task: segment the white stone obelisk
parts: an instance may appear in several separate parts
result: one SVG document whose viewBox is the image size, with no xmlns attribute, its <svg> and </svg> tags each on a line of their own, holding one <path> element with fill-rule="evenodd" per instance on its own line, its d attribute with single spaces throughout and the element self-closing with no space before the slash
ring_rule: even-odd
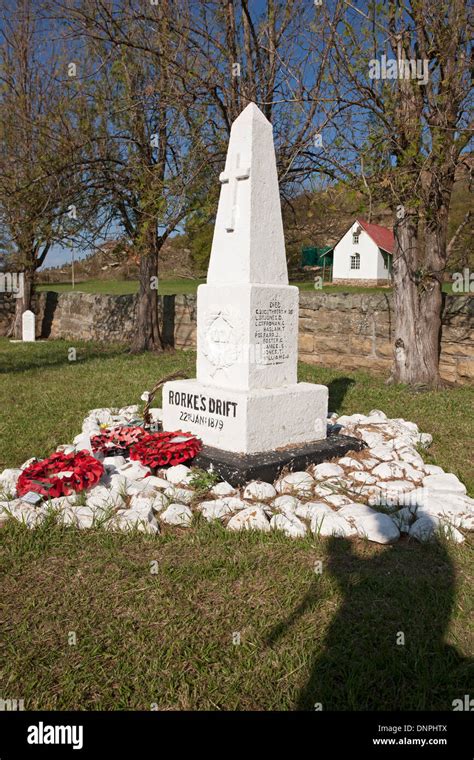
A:
<svg viewBox="0 0 474 760">
<path fill-rule="evenodd" d="M 289 285 L 276 163 L 271 124 L 254 103 L 248 105 L 232 125 L 225 169 L 220 176 L 221 189 L 206 285 L 198 287 L 197 306 L 197 380 L 171 381 L 163 388 L 163 426 L 165 430 L 182 430 L 196 434 L 208 445 L 228 451 L 252 454 L 326 438 L 328 388 L 324 386 L 297 382 L 298 306 L 299 288 Z"/>
</svg>

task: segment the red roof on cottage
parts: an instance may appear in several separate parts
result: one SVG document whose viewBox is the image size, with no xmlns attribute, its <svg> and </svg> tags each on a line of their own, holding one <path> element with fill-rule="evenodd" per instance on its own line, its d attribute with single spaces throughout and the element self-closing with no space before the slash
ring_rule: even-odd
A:
<svg viewBox="0 0 474 760">
<path fill-rule="evenodd" d="M 395 244 L 393 231 L 389 229 L 379 225 L 369 223 L 359 217 L 357 220 L 356 220 L 378 246 L 378 247 L 393 255 Z"/>
</svg>

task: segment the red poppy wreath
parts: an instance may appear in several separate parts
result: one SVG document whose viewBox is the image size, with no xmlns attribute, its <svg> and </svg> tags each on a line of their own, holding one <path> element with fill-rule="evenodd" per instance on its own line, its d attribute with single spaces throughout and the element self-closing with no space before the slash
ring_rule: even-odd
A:
<svg viewBox="0 0 474 760">
<path fill-rule="evenodd" d="M 137 426 L 131 427 L 123 426 L 105 430 L 91 438 L 91 444 L 94 452 L 99 451 L 105 453 L 113 449 L 122 450 L 127 450 L 135 444 L 151 436 L 143 427 Z"/>
<path fill-rule="evenodd" d="M 96 484 L 100 479 L 104 471 L 103 465 L 91 455 L 84 451 L 71 454 L 56 453 L 41 461 L 34 463 L 25 469 L 20 476 L 17 483 L 17 494 L 21 497 L 29 491 L 33 491 L 49 498 L 53 498 L 84 490 Z"/>
<path fill-rule="evenodd" d="M 179 464 L 192 458 L 202 449 L 202 442 L 196 436 L 178 431 L 175 432 L 166 432 L 150 434 L 149 438 L 143 440 L 136 444 L 131 448 L 130 455 L 130 459 L 140 461 L 143 465 L 148 466 L 153 469 L 162 466 Z"/>
</svg>

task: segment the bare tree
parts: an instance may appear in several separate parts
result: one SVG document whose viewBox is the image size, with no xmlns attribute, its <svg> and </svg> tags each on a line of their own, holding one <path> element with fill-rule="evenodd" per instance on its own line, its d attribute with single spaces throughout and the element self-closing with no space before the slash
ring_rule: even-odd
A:
<svg viewBox="0 0 474 760">
<path fill-rule="evenodd" d="M 206 116 L 203 106 L 185 90 L 183 73 L 187 68 L 185 38 L 176 34 L 175 27 L 178 22 L 171 3 L 167 0 L 146 9 L 148 16 L 143 17 L 143 3 L 127 0 L 118 6 L 105 0 L 86 0 L 80 3 L 54 3 L 56 15 L 61 15 L 70 38 L 82 41 L 86 48 L 89 71 L 84 82 L 91 102 L 86 130 L 91 151 L 90 171 L 88 175 L 89 188 L 101 210 L 101 230 L 119 227 L 140 259 L 138 306 L 132 350 L 136 352 L 162 348 L 158 316 L 158 273 L 159 253 L 164 243 L 194 206 L 209 166 L 208 150 L 203 135 Z"/>
<path fill-rule="evenodd" d="M 331 76 L 339 102 L 348 108 L 344 118 L 333 120 L 332 127 L 337 137 L 325 157 L 328 166 L 342 178 L 360 182 L 356 167 L 364 157 L 364 179 L 391 207 L 394 219 L 395 249 L 393 257 L 394 311 L 394 359 L 391 381 L 436 388 L 440 383 L 439 360 L 443 278 L 448 254 L 447 243 L 448 215 L 456 171 L 472 133 L 473 123 L 469 122 L 470 62 L 468 43 L 469 14 L 467 0 L 445 0 L 434 4 L 428 0 L 389 0 L 384 4 L 369 1 L 363 8 L 344 0 L 339 4 L 342 15 L 336 26 L 328 11 L 325 22 L 334 30 L 335 42 L 331 55 Z"/>
<path fill-rule="evenodd" d="M 42 265 L 52 245 L 70 236 L 78 225 L 75 221 L 78 198 L 82 191 L 81 175 L 77 170 L 77 150 L 70 118 L 71 104 L 75 96 L 72 79 L 68 78 L 67 59 L 55 43 L 53 28 L 45 29 L 41 19 L 42 5 L 28 0 L 2 0 L 0 7 L 0 214 L 1 234 L 9 249 L 13 264 L 23 276 L 22 296 L 16 299 L 16 312 L 11 334 L 21 338 L 21 315 L 30 308 L 36 270 Z"/>
</svg>

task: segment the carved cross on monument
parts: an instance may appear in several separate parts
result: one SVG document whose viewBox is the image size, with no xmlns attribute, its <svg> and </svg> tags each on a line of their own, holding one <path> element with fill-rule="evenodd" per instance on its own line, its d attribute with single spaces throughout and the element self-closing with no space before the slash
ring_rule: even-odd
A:
<svg viewBox="0 0 474 760">
<path fill-rule="evenodd" d="M 222 172 L 219 177 L 221 184 L 229 184 L 229 203 L 228 220 L 226 226 L 226 232 L 233 232 L 235 228 L 235 214 L 237 206 L 237 197 L 238 181 L 244 180 L 250 178 L 250 166 L 244 170 L 240 169 L 240 154 L 236 154 L 235 161 L 235 169 L 230 168 L 228 173 Z"/>
</svg>

